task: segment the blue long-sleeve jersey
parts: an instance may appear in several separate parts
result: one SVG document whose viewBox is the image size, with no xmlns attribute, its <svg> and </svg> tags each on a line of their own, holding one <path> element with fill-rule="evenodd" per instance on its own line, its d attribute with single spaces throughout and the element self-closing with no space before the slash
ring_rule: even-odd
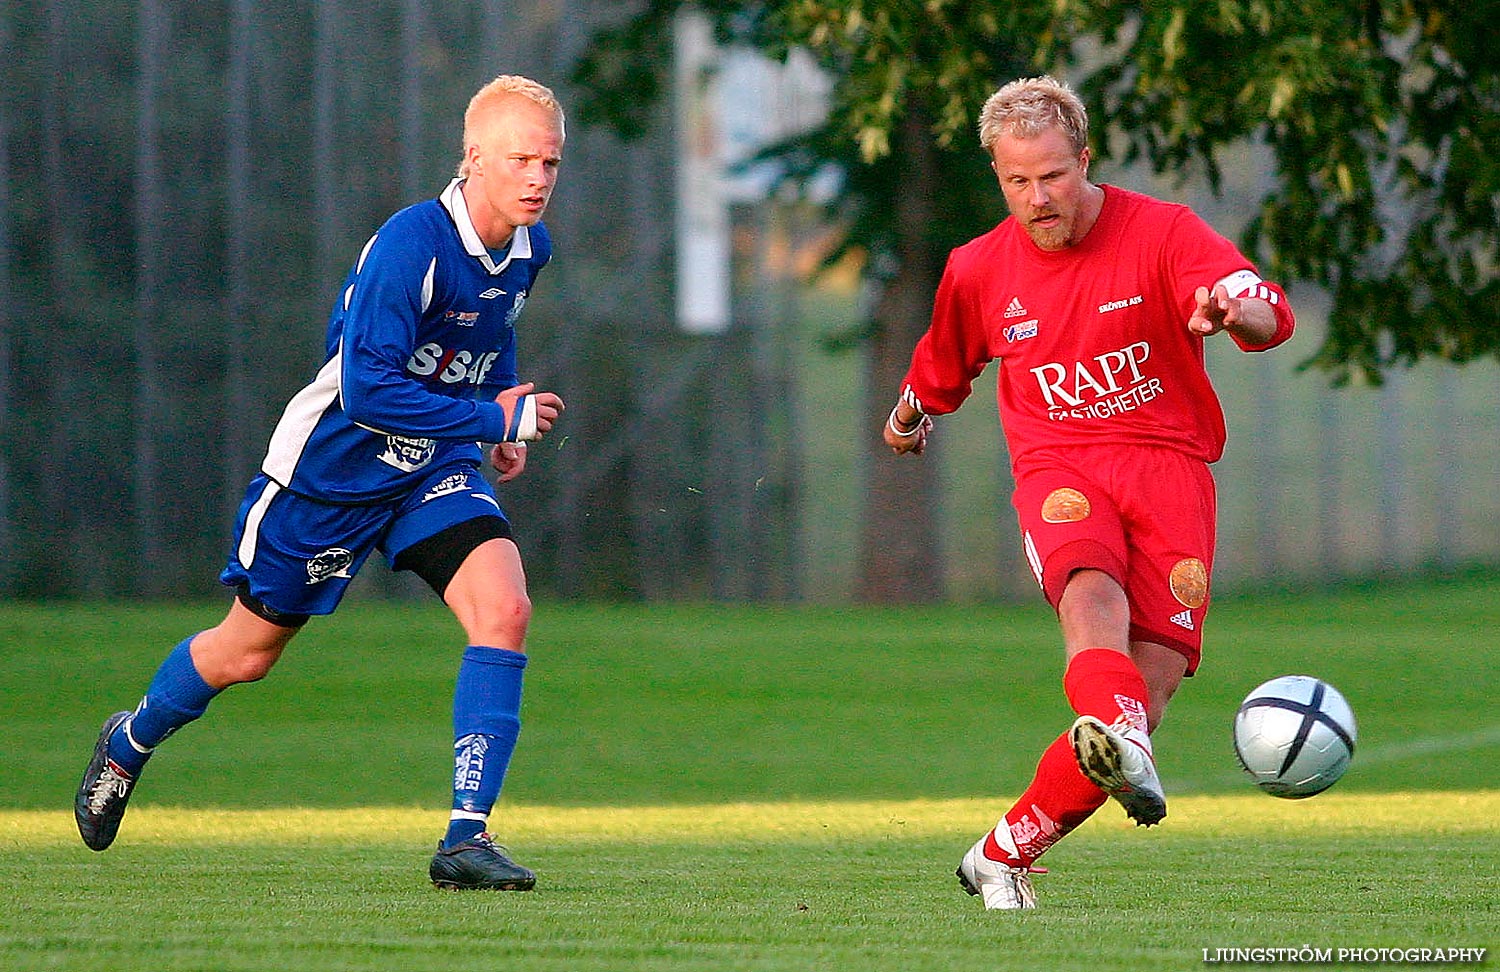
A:
<svg viewBox="0 0 1500 972">
<path fill-rule="evenodd" d="M 432 463 L 465 456 L 480 462 L 477 442 L 501 441 L 505 432 L 504 412 L 493 400 L 499 392 L 518 383 L 514 325 L 539 272 L 551 257 L 551 242 L 543 224 L 517 228 L 506 251 L 496 254 L 487 250 L 471 223 L 457 179 L 438 197 L 395 213 L 364 246 L 336 301 L 328 324 L 325 362 L 314 379 L 290 400 L 271 438 L 261 470 L 288 490 L 325 502 L 362 504 L 387 500 L 414 488 Z"/>
</svg>

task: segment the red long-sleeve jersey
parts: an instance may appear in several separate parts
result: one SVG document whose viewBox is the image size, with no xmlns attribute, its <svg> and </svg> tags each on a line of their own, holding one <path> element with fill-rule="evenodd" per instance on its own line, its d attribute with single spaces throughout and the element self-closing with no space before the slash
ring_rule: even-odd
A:
<svg viewBox="0 0 1500 972">
<path fill-rule="evenodd" d="M 936 296 L 930 328 L 916 345 L 902 393 L 926 414 L 941 415 L 958 408 L 989 361 L 998 359 L 998 405 L 1013 465 L 1031 451 L 1080 443 L 1148 444 L 1172 448 L 1211 463 L 1221 456 L 1226 435 L 1222 409 L 1205 369 L 1203 338 L 1187 329 L 1197 287 L 1225 282 L 1231 296 L 1259 296 L 1274 305 L 1278 329 L 1264 345 L 1251 345 L 1234 338 L 1244 351 L 1266 350 L 1289 339 L 1296 323 L 1281 288 L 1261 280 L 1250 261 L 1188 208 L 1108 185 L 1098 220 L 1081 242 L 1059 251 L 1041 251 L 1013 218 L 951 252 Z"/>
</svg>

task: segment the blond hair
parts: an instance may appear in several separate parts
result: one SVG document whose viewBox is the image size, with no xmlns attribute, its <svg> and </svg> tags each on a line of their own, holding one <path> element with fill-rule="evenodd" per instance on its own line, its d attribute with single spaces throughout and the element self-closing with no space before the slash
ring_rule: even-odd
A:
<svg viewBox="0 0 1500 972">
<path fill-rule="evenodd" d="M 469 176 L 468 146 L 477 142 L 479 130 L 484 126 L 486 116 L 497 105 L 510 97 L 522 97 L 547 110 L 555 113 L 560 131 L 564 131 L 565 119 L 563 108 L 551 89 L 527 77 L 516 75 L 501 75 L 484 85 L 472 97 L 464 114 L 463 155 L 457 169 L 457 175 L 461 178 Z"/>
<path fill-rule="evenodd" d="M 1074 150 L 1081 153 L 1088 146 L 1088 122 L 1086 110 L 1080 98 L 1065 84 L 1045 75 L 1039 77 L 1018 79 L 1003 86 L 986 100 L 979 115 L 979 137 L 981 146 L 989 153 L 1000 135 L 1007 132 L 1018 138 L 1033 138 L 1050 128 L 1058 128 L 1067 136 Z"/>
</svg>

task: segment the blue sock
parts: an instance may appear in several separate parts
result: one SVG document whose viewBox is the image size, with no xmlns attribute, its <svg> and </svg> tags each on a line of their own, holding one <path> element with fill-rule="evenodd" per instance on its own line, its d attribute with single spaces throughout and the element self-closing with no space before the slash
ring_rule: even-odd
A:
<svg viewBox="0 0 1500 972">
<path fill-rule="evenodd" d="M 451 817 L 444 842 L 447 847 L 471 838 L 485 830 L 488 816 L 498 797 L 519 733 L 523 673 L 528 658 L 523 652 L 470 645 L 464 653 L 457 678 L 454 701 L 455 768 Z"/>
<path fill-rule="evenodd" d="M 189 637 L 176 646 L 163 662 L 134 713 L 119 726 L 111 736 L 109 746 L 110 758 L 122 769 L 133 776 L 145 765 L 155 747 L 180 727 L 200 717 L 211 700 L 220 692 L 203 681 L 192 661 L 189 648 L 193 638 Z"/>
</svg>

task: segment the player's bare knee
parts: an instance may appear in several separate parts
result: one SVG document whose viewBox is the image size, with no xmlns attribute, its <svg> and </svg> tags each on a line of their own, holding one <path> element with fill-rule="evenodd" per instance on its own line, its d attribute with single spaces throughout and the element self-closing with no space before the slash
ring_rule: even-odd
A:
<svg viewBox="0 0 1500 972">
<path fill-rule="evenodd" d="M 514 592 L 504 596 L 487 599 L 484 603 L 473 606 L 471 616 L 462 621 L 472 644 L 491 645 L 521 650 L 532 615 L 532 604 L 526 592 Z"/>
<path fill-rule="evenodd" d="M 1108 648 L 1128 653 L 1130 615 L 1129 602 L 1122 588 L 1109 574 L 1097 570 L 1085 569 L 1074 572 L 1056 607 L 1066 646 L 1071 653 L 1092 648 Z"/>
<path fill-rule="evenodd" d="M 239 648 L 222 644 L 200 651 L 195 643 L 193 658 L 194 663 L 204 681 L 216 688 L 226 688 L 232 685 L 258 681 L 265 678 L 280 656 L 280 645 L 271 650 Z"/>
<path fill-rule="evenodd" d="M 230 663 L 228 672 L 237 685 L 262 680 L 267 676 L 279 656 L 279 652 L 275 654 L 264 652 L 255 652 L 244 655 Z"/>
<path fill-rule="evenodd" d="M 192 659 L 201 677 L 209 684 L 217 688 L 261 680 L 266 677 L 297 630 L 258 624 L 246 624 L 242 615 L 232 613 L 220 626 L 203 631 L 192 642 Z"/>
</svg>

